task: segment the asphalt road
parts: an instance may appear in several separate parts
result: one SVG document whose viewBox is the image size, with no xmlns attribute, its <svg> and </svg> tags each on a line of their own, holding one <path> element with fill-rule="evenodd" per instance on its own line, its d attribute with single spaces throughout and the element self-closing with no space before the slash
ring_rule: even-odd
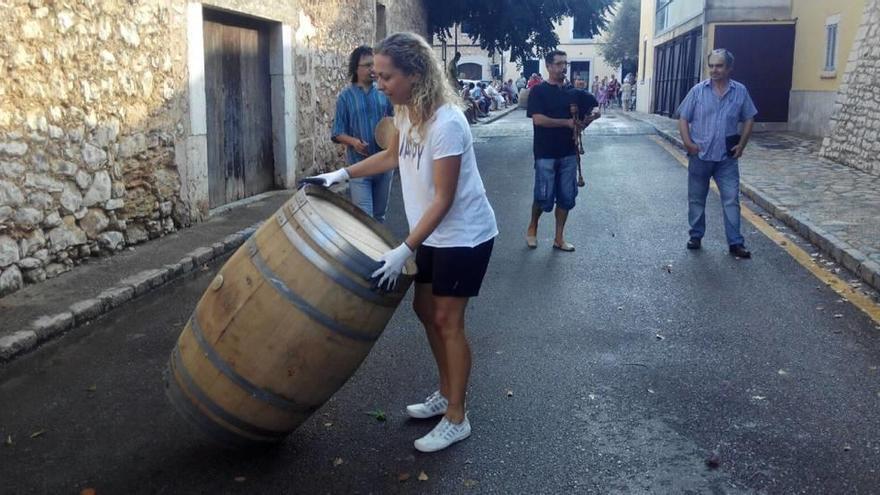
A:
<svg viewBox="0 0 880 495">
<path fill-rule="evenodd" d="M 538 250 L 528 250 L 523 239 L 531 201 L 531 126 L 520 110 L 495 123 L 474 129 L 479 164 L 501 230 L 481 295 L 471 303 L 467 320 L 474 358 L 468 409 L 474 432 L 470 439 L 440 453 L 420 454 L 411 442 L 429 430 L 434 422 L 406 420 L 403 407 L 435 390 L 435 373 L 425 338 L 406 299 L 359 371 L 329 402 L 280 446 L 263 452 L 235 453 L 216 449 L 174 413 L 164 396 L 161 374 L 178 333 L 219 265 L 171 284 L 0 369 L 0 435 L 13 443 L 0 445 L 0 493 L 75 493 L 90 487 L 100 493 L 500 493 L 878 493 L 880 485 L 880 333 L 866 316 L 826 288 L 787 254 L 744 222 L 743 229 L 755 258 L 740 261 L 727 255 L 717 195 L 710 195 L 707 235 L 702 252 L 686 251 L 686 171 L 650 138 L 648 129 L 620 118 L 603 118 L 588 130 L 584 163 L 588 183 L 571 215 L 567 238 L 578 247 L 573 254 L 552 250 L 552 218 L 542 218 Z M 391 224 L 399 234 L 406 228 L 397 188 Z M 388 421 L 379 422 L 366 412 L 384 410 Z M 717 468 L 706 466 L 713 454 Z"/>
</svg>

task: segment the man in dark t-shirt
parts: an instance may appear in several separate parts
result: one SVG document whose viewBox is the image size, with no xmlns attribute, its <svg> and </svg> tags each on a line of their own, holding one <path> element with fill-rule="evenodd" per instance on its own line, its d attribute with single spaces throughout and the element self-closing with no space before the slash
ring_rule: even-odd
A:
<svg viewBox="0 0 880 495">
<path fill-rule="evenodd" d="M 578 151 L 574 138 L 575 132 L 579 133 L 600 115 L 591 112 L 599 105 L 596 99 L 584 90 L 563 87 L 568 62 L 565 52 L 555 50 L 546 55 L 545 60 L 549 75 L 548 80 L 531 89 L 528 101 L 527 116 L 533 119 L 534 137 L 533 146 L 535 165 L 534 199 L 531 218 L 526 235 L 527 245 L 531 248 L 537 247 L 537 234 L 538 220 L 542 213 L 552 211 L 555 204 L 556 228 L 553 247 L 563 251 L 574 251 L 574 246 L 564 240 L 564 228 L 569 210 L 574 207 L 577 190 Z M 573 119 L 570 106 L 574 102 L 578 107 L 578 120 Z"/>
</svg>

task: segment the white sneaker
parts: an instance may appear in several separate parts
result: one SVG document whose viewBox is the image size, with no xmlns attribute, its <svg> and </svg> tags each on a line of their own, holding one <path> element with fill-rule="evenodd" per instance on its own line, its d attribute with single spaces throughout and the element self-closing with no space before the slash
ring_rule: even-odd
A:
<svg viewBox="0 0 880 495">
<path fill-rule="evenodd" d="M 416 449 L 422 452 L 435 452 L 446 448 L 456 442 L 466 439 L 471 433 L 471 427 L 466 414 L 464 420 L 458 424 L 453 423 L 444 417 L 433 430 L 426 435 L 414 441 L 414 445 Z"/>
<path fill-rule="evenodd" d="M 406 408 L 407 413 L 411 418 L 422 419 L 429 418 L 438 415 L 443 414 L 447 411 L 448 401 L 446 398 L 441 395 L 439 391 L 436 391 L 428 397 L 421 403 L 408 405 Z"/>
</svg>

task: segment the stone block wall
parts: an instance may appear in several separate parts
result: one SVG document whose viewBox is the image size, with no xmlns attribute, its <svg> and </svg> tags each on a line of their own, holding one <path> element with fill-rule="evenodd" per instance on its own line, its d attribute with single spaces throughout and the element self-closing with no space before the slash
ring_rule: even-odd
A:
<svg viewBox="0 0 880 495">
<path fill-rule="evenodd" d="M 40 0 L 14 0 L 5 5 L 0 27 L 0 174 L 0 295 L 63 272 L 87 256 L 110 252 L 175 230 L 181 223 L 174 218 L 181 205 L 177 204 L 178 176 L 173 167 L 174 142 L 181 133 L 180 121 L 184 113 L 180 89 L 185 70 L 181 39 L 182 6 L 160 1 L 136 2 L 81 0 L 66 3 Z"/>
<path fill-rule="evenodd" d="M 188 226 L 204 206 L 188 204 L 181 194 L 180 163 L 186 163 L 186 141 L 189 131 L 186 1 L 180 0 L 8 0 L 0 17 L 0 256 L 0 296 L 64 272 L 90 256 L 104 255 Z M 277 3 L 264 0 L 212 0 L 209 5 L 290 25 L 294 33 L 293 53 L 297 108 L 297 176 L 335 167 L 342 162 L 340 148 L 328 140 L 337 94 L 346 83 L 346 56 L 356 44 L 375 42 L 376 0 L 308 0 Z M 414 0 L 378 0 L 386 6 L 387 32 L 406 30 L 426 33 L 426 16 L 422 2 Z"/>
<path fill-rule="evenodd" d="M 880 175 L 880 108 L 880 0 L 869 0 L 865 5 L 861 24 L 853 44 L 842 83 L 839 88 L 830 124 L 830 131 L 823 141 L 820 155 L 858 169 Z"/>
</svg>

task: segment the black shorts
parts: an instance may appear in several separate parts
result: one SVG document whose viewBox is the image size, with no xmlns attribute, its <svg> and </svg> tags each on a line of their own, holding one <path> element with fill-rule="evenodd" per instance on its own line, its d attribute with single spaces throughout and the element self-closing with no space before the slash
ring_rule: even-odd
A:
<svg viewBox="0 0 880 495">
<path fill-rule="evenodd" d="M 419 247 L 416 254 L 416 262 L 418 271 L 414 278 L 416 283 L 432 283 L 432 295 L 446 297 L 473 297 L 477 296 L 487 269 L 494 243 L 494 238 L 472 248 L 462 247 L 438 248 L 424 245 Z"/>
</svg>

